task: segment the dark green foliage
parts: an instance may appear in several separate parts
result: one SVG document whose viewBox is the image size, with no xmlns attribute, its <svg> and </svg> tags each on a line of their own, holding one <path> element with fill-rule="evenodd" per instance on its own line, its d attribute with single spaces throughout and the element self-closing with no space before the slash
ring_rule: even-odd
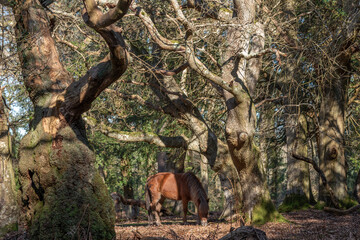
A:
<svg viewBox="0 0 360 240">
<path fill-rule="evenodd" d="M 100 169 L 106 183 L 110 192 L 116 191 L 118 192 L 122 192 L 125 185 L 130 184 L 135 189 L 142 188 L 145 184 L 147 177 L 156 172 L 155 166 L 156 158 L 156 153 L 160 150 L 155 146 L 144 143 L 121 143 L 98 132 L 94 132 L 93 134 L 89 134 L 89 138 L 96 155 L 96 166 Z M 142 198 L 142 192 L 136 192 L 135 197 L 138 198 Z"/>
</svg>

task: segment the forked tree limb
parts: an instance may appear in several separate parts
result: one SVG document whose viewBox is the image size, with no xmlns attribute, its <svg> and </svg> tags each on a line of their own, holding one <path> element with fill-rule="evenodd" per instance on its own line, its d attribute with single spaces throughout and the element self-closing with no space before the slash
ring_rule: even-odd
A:
<svg viewBox="0 0 360 240">
<path fill-rule="evenodd" d="M 292 154 L 293 157 L 298 160 L 304 161 L 311 164 L 313 167 L 318 173 L 319 174 L 322 181 L 322 183 L 328 193 L 329 193 L 332 204 L 337 208 L 340 208 L 338 199 L 336 197 L 326 178 L 323 172 L 319 167 L 316 162 L 312 159 L 307 157 L 301 156 L 297 154 L 293 151 Z"/>
</svg>

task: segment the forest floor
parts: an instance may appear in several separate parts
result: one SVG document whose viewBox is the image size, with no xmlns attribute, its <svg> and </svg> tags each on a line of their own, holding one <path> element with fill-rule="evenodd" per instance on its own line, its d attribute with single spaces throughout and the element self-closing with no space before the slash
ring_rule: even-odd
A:
<svg viewBox="0 0 360 240">
<path fill-rule="evenodd" d="M 360 239 L 360 212 L 358 211 L 355 213 L 343 216 L 338 216 L 319 210 L 308 209 L 282 214 L 288 221 L 287 223 L 281 222 L 273 222 L 260 226 L 255 227 L 265 232 L 268 239 L 304 239 L 308 240 L 312 239 L 316 240 L 321 239 L 327 240 L 332 239 L 341 240 L 346 239 L 353 240 Z M 130 239 L 165 239 L 188 240 L 186 239 L 197 240 L 208 239 L 210 240 L 219 239 L 229 233 L 230 229 L 239 227 L 239 223 L 216 222 L 215 217 L 210 216 L 208 226 L 204 227 L 195 224 L 196 220 L 196 216 L 189 216 L 189 225 L 181 225 L 182 221 L 180 217 L 168 216 L 162 218 L 162 226 L 148 226 L 146 220 L 142 218 L 136 221 L 119 222 L 116 226 L 116 232 L 117 240 Z"/>
</svg>

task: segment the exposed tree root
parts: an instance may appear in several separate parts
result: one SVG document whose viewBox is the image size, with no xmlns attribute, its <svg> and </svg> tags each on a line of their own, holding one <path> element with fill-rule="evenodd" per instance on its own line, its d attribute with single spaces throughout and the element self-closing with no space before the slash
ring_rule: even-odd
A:
<svg viewBox="0 0 360 240">
<path fill-rule="evenodd" d="M 344 210 L 334 208 L 326 207 L 325 206 L 324 211 L 338 215 L 345 215 L 350 214 L 360 209 L 360 204 L 355 206 L 354 206 L 348 209 Z"/>
<path fill-rule="evenodd" d="M 266 233 L 263 231 L 259 229 L 254 228 L 250 226 L 242 226 L 244 227 L 240 227 L 232 231 L 220 239 L 221 240 L 226 240 L 245 239 L 263 240 L 267 240 Z"/>
</svg>

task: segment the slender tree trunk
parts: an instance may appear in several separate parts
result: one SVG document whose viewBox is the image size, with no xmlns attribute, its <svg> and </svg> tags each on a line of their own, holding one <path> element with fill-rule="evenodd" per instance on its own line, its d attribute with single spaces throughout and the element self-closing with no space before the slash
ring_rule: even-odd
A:
<svg viewBox="0 0 360 240">
<path fill-rule="evenodd" d="M 128 219 L 135 219 L 137 218 L 139 213 L 139 209 L 138 206 L 128 205 L 123 205 L 125 210 L 126 215 Z M 124 197 L 127 199 L 134 199 L 134 191 L 130 183 L 127 183 L 124 187 Z"/>
<path fill-rule="evenodd" d="M 0 89 L 0 239 L 8 232 L 17 230 L 18 224 L 19 210 L 17 200 L 17 195 L 15 187 L 15 179 L 12 159 L 11 154 L 11 138 L 9 134 L 8 121 L 7 115 L 5 111 L 5 105 L 3 101 L 2 94 L 2 89 Z"/>
<path fill-rule="evenodd" d="M 208 174 L 208 161 L 206 157 L 202 155 L 200 157 L 200 162 L 201 176 L 201 180 L 203 184 L 203 186 L 207 194 L 208 194 L 208 187 L 209 183 Z"/>
<path fill-rule="evenodd" d="M 360 204 L 360 169 L 357 176 L 357 179 L 355 183 L 354 192 L 355 197 Z"/>
<path fill-rule="evenodd" d="M 168 161 L 167 152 L 159 152 L 157 155 L 158 172 L 165 172 L 172 171 L 167 168 L 167 164 L 166 164 Z"/>
</svg>

